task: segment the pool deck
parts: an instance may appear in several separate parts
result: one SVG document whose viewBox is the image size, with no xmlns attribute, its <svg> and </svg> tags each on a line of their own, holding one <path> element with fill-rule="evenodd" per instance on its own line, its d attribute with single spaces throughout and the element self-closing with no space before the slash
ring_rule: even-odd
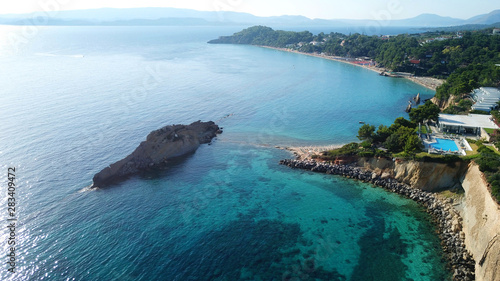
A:
<svg viewBox="0 0 500 281">
<path fill-rule="evenodd" d="M 460 155 L 464 156 L 466 155 L 466 151 L 472 151 L 472 149 L 467 141 L 464 137 L 452 137 L 444 135 L 442 136 L 431 136 L 427 138 L 422 138 L 425 148 L 428 152 L 430 154 L 439 154 L 456 155 Z M 458 151 L 453 151 L 447 150 L 449 151 L 434 148 L 432 145 L 437 143 L 437 139 L 451 140 L 454 141 L 458 149 Z"/>
<path fill-rule="evenodd" d="M 438 128 L 434 125 L 427 125 L 427 130 L 433 133 L 429 134 L 421 134 L 421 138 L 423 142 L 425 148 L 429 154 L 441 154 L 460 155 L 465 156 L 467 151 L 473 151 L 470 145 L 466 139 L 470 139 L 477 140 L 481 137 L 477 135 L 468 135 L 452 134 L 444 133 L 440 132 Z M 458 148 L 458 151 L 448 151 L 440 149 L 436 149 L 431 145 L 437 143 L 436 139 L 453 140 Z"/>
</svg>

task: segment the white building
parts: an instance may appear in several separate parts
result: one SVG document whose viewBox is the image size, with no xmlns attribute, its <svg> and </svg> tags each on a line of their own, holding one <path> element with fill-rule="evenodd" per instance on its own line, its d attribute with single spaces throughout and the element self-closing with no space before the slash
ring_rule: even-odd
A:
<svg viewBox="0 0 500 281">
<path fill-rule="evenodd" d="M 499 127 L 494 123 L 491 115 L 472 114 L 466 115 L 439 114 L 438 122 L 440 131 L 446 133 L 471 134 L 477 135 L 481 135 L 481 129 L 499 129 Z"/>
<path fill-rule="evenodd" d="M 474 90 L 471 94 L 474 104 L 472 107 L 473 110 L 480 110 L 489 112 L 497 106 L 497 102 L 500 101 L 500 92 L 497 88 L 491 87 L 483 87 Z"/>
</svg>

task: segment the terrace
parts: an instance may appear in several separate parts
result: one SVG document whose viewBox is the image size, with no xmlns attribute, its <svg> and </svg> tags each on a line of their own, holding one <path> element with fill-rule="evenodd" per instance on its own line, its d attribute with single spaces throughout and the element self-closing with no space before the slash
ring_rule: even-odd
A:
<svg viewBox="0 0 500 281">
<path fill-rule="evenodd" d="M 430 126 L 426 125 L 418 129 L 425 148 L 429 154 L 448 154 L 465 156 L 468 151 L 473 151 L 471 145 L 467 142 L 466 138 L 475 139 L 488 138 L 487 130 L 491 131 L 500 128 L 492 121 L 492 117 L 488 115 L 473 114 L 465 115 L 461 115 L 439 114 L 438 123 L 436 126 Z"/>
<path fill-rule="evenodd" d="M 462 115 L 440 114 L 438 120 L 438 129 L 440 133 L 450 134 L 456 134 L 465 137 L 465 136 L 477 138 L 487 137 L 486 131 L 483 129 L 499 129 L 499 127 L 494 123 L 491 115 L 472 114 L 466 115 Z"/>
</svg>

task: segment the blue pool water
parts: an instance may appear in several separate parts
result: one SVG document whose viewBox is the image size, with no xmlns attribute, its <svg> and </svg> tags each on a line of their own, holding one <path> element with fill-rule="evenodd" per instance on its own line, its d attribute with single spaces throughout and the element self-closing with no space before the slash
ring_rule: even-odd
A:
<svg viewBox="0 0 500 281">
<path fill-rule="evenodd" d="M 435 143 L 431 144 L 432 147 L 439 150 L 450 151 L 457 151 L 459 150 L 454 140 L 442 139 L 436 138 L 437 143 Z"/>
</svg>

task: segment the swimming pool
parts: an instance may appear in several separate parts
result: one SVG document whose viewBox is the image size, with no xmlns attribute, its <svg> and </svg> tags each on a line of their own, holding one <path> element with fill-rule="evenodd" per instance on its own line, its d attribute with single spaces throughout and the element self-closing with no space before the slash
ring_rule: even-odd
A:
<svg viewBox="0 0 500 281">
<path fill-rule="evenodd" d="M 438 150 L 449 151 L 459 151 L 459 150 L 454 140 L 444 139 L 436 138 L 436 143 L 431 143 L 430 146 Z"/>
</svg>

